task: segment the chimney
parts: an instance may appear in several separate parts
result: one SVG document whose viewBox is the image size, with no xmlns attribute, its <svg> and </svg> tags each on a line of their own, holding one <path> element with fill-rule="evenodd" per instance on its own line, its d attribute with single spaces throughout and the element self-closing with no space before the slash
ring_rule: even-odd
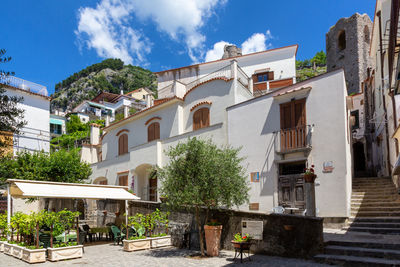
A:
<svg viewBox="0 0 400 267">
<path fill-rule="evenodd" d="M 129 106 L 125 105 L 124 108 L 124 118 L 127 118 L 129 115 Z"/>
<path fill-rule="evenodd" d="M 151 101 L 152 103 L 151 98 L 151 94 L 146 94 L 145 98 L 146 102 L 146 108 L 152 107 L 151 106 Z"/>
<path fill-rule="evenodd" d="M 93 145 L 97 145 L 99 144 L 100 136 L 100 128 L 101 126 L 95 123 L 91 123 L 93 124 L 90 124 L 90 144 Z"/>
<path fill-rule="evenodd" d="M 224 53 L 222 57 L 222 59 L 232 58 L 233 57 L 242 56 L 242 52 L 241 48 L 239 48 L 235 45 L 225 45 L 224 48 Z"/>
</svg>

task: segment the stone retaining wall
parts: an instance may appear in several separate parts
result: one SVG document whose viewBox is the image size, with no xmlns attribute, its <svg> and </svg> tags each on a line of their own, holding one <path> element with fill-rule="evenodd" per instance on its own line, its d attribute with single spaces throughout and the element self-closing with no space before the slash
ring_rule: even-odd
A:
<svg viewBox="0 0 400 267">
<path fill-rule="evenodd" d="M 266 214 L 226 210 L 211 211 L 210 217 L 222 223 L 223 227 L 221 242 L 221 248 L 231 250 L 233 249 L 231 242 L 235 233 L 241 232 L 241 224 L 242 220 L 252 220 L 263 221 L 263 240 L 255 241 L 252 250 L 254 253 L 265 254 L 289 257 L 295 257 L 308 258 L 322 251 L 323 247 L 323 218 L 308 217 L 296 215 L 278 214 Z M 198 232 L 194 214 L 189 211 L 183 210 L 178 211 L 172 211 L 170 215 L 170 231 L 173 238 L 173 244 L 178 247 L 184 247 L 194 249 L 199 249 Z M 130 214 L 134 214 L 138 212 L 146 214 L 158 209 L 165 211 L 165 207 L 159 203 L 140 201 L 130 202 Z M 204 213 L 202 219 L 204 223 Z"/>
</svg>

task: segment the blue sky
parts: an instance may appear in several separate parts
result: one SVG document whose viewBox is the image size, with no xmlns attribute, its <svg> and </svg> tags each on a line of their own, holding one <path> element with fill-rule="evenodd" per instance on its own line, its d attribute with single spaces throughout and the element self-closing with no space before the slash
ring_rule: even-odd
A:
<svg viewBox="0 0 400 267">
<path fill-rule="evenodd" d="M 55 84 L 89 65 L 99 62 L 105 58 L 114 57 L 122 58 L 126 62 L 156 71 L 183 66 L 219 58 L 224 44 L 231 43 L 240 46 L 247 53 L 299 43 L 298 59 L 311 58 L 317 51 L 325 50 L 325 34 L 338 19 L 350 16 L 356 12 L 368 14 L 372 20 L 376 0 L 289 0 L 285 1 L 239 0 L 172 0 L 82 0 L 78 1 L 60 0 L 2 0 L 0 47 L 7 50 L 7 55 L 13 57 L 12 62 L 0 66 L 5 70 L 14 71 L 18 77 L 47 86 L 49 93 L 53 93 Z"/>
</svg>

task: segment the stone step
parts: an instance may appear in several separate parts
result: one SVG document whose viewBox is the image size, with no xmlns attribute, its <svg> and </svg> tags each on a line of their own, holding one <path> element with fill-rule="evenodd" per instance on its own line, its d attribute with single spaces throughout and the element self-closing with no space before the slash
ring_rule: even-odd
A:
<svg viewBox="0 0 400 267">
<path fill-rule="evenodd" d="M 354 238 L 354 240 L 348 241 L 336 240 L 332 240 L 325 243 L 326 246 L 335 246 L 356 247 L 368 248 L 377 249 L 383 249 L 396 250 L 400 251 L 400 243 L 398 242 L 390 242 L 392 243 L 384 242 L 380 242 L 378 239 L 376 242 L 374 238 L 374 241 L 357 241 L 357 238 Z"/>
<path fill-rule="evenodd" d="M 351 223 L 350 227 L 357 227 L 364 228 L 362 227 L 369 228 L 375 228 L 373 227 L 380 228 L 398 228 L 400 231 L 400 220 L 396 222 L 382 222 L 378 221 L 372 222 L 360 222 L 356 221 Z"/>
<path fill-rule="evenodd" d="M 400 198 L 396 196 L 385 197 L 377 198 L 372 198 L 366 197 L 365 199 L 362 195 L 362 197 L 352 197 L 351 201 L 354 202 L 364 202 L 362 203 L 371 202 L 395 202 L 400 200 Z"/>
<path fill-rule="evenodd" d="M 314 259 L 319 262 L 332 264 L 336 264 L 346 266 L 395 266 L 400 265 L 400 260 L 394 260 L 377 258 L 369 257 L 362 257 L 343 255 L 333 255 L 323 254 L 319 254 L 315 256 L 314 255 Z"/>
<path fill-rule="evenodd" d="M 360 217 L 387 217 L 396 216 L 400 216 L 400 211 L 393 212 L 387 211 L 382 211 L 376 210 L 374 211 L 365 211 L 351 212 L 352 217 L 353 216 Z"/>
<path fill-rule="evenodd" d="M 391 182 L 387 182 L 389 183 L 381 183 L 375 184 L 377 183 L 371 184 L 354 184 L 353 182 L 352 186 L 353 190 L 355 188 L 367 188 L 371 189 L 382 188 L 395 188 L 395 185 Z"/>
<path fill-rule="evenodd" d="M 390 207 L 400 207 L 400 201 L 379 201 L 369 202 L 357 201 L 359 202 L 352 201 L 351 203 L 351 207 L 374 207 L 372 206 L 379 207 L 383 206 Z"/>
<path fill-rule="evenodd" d="M 398 206 L 388 206 L 390 207 L 385 206 L 381 205 L 383 206 L 362 206 L 359 208 L 353 208 L 352 206 L 351 210 L 354 211 L 362 212 L 365 211 L 382 211 L 395 212 L 399 212 L 400 214 L 400 207 Z"/>
<path fill-rule="evenodd" d="M 325 254 L 344 255 L 354 256 L 365 257 L 369 257 L 382 258 L 389 259 L 400 260 L 400 251 L 391 249 L 386 249 L 368 248 L 358 247 L 338 246 L 332 245 L 330 246 L 326 246 L 325 249 Z"/>
<path fill-rule="evenodd" d="M 364 232 L 374 234 L 387 234 L 396 235 L 400 234 L 400 228 L 390 228 L 372 227 L 356 227 L 352 225 L 350 227 L 344 228 L 343 229 L 348 231 L 357 232 Z"/>
<path fill-rule="evenodd" d="M 357 195 L 368 196 L 381 196 L 394 195 L 398 195 L 397 191 L 393 189 L 389 189 L 391 190 L 384 190 L 366 191 L 353 191 L 352 194 L 353 196 Z"/>
<path fill-rule="evenodd" d="M 349 222 L 357 222 L 374 223 L 393 223 L 400 222 L 400 217 L 393 216 L 391 217 L 364 217 L 361 216 L 357 217 L 351 217 L 349 218 Z"/>
</svg>

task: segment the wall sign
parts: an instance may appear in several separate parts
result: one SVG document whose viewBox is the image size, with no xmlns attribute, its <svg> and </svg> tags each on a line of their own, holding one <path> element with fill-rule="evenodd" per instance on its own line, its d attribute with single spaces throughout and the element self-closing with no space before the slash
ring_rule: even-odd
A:
<svg viewBox="0 0 400 267">
<path fill-rule="evenodd" d="M 322 172 L 325 173 L 332 173 L 334 168 L 333 165 L 333 161 L 328 161 L 323 163 L 323 168 Z"/>
<path fill-rule="evenodd" d="M 263 221 L 254 221 L 242 220 L 242 234 L 247 234 L 253 238 L 251 239 L 262 240 L 263 238 Z"/>
<path fill-rule="evenodd" d="M 259 172 L 254 172 L 250 173 L 251 178 L 251 182 L 259 182 Z"/>
</svg>

